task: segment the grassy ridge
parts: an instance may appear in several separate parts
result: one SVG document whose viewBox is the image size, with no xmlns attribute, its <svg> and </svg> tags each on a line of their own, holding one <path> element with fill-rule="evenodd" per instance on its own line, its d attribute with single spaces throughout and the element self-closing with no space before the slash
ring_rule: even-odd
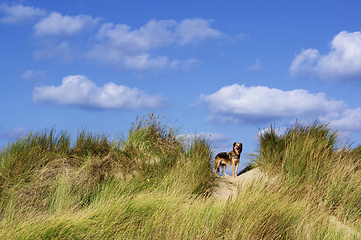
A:
<svg viewBox="0 0 361 240">
<path fill-rule="evenodd" d="M 258 152 L 255 156 L 255 165 L 278 180 L 274 182 L 254 182 L 240 190 L 238 197 L 232 201 L 220 201 L 212 198 L 212 190 L 216 183 L 212 171 L 212 148 L 207 139 L 194 137 L 189 140 L 180 138 L 177 130 L 162 123 L 162 117 L 151 114 L 146 118 L 135 120 L 127 134 L 114 141 L 110 141 L 104 136 L 80 131 L 73 145 L 68 133 L 51 130 L 41 134 L 34 133 L 9 145 L 2 150 L 0 157 L 0 239 L 346 239 L 357 239 L 360 230 L 359 215 L 357 187 L 361 186 L 358 181 L 360 148 L 350 149 L 337 147 L 337 135 L 318 123 L 308 127 L 297 126 L 289 129 L 282 137 L 276 134 L 274 128 L 260 135 Z"/>
<path fill-rule="evenodd" d="M 144 204 L 126 205 L 126 209 L 135 209 L 115 222 L 130 218 L 146 217 L 145 212 L 153 213 L 160 206 L 154 202 L 163 204 L 163 200 L 159 201 L 150 197 L 153 193 L 159 196 L 169 193 L 176 199 L 178 195 L 187 199 L 210 195 L 213 179 L 211 172 L 211 163 L 212 149 L 205 139 L 199 138 L 194 138 L 188 142 L 178 137 L 178 132 L 173 128 L 161 123 L 162 117 L 151 114 L 147 118 L 137 119 L 132 125 L 127 135 L 113 142 L 108 141 L 106 137 L 80 131 L 73 146 L 70 141 L 70 135 L 66 132 L 61 132 L 57 135 L 55 130 L 46 131 L 42 134 L 34 133 L 9 145 L 1 151 L 0 160 L 0 191 L 1 197 L 0 201 L 1 233 L 15 238 L 35 235 L 54 237 L 58 235 L 72 238 L 77 235 L 81 236 L 83 231 L 88 232 L 90 226 L 83 228 L 89 221 L 82 222 L 79 231 L 62 232 L 62 228 L 67 226 L 68 219 L 59 225 L 53 226 L 52 218 L 57 222 L 64 217 L 91 212 L 91 218 L 107 217 L 114 211 L 113 203 L 118 210 L 123 207 L 119 203 L 127 203 L 138 202 L 134 199 L 150 198 L 149 203 L 144 202 L 145 208 L 138 211 L 137 207 Z M 14 229 L 22 229 L 20 235 L 14 235 Z M 95 230 L 95 236 L 102 237 L 104 233 L 99 234 Z M 41 229 L 37 229 L 36 223 L 41 224 Z M 112 231 L 104 235 L 113 236 Z M 44 228 L 44 221 L 49 223 Z M 9 235 L 5 234 L 8 230 Z M 117 232 L 123 229 L 119 228 Z"/>
<path fill-rule="evenodd" d="M 337 138 L 337 131 L 331 131 L 325 124 L 314 123 L 313 125 L 307 127 L 297 124 L 293 127 L 288 129 L 284 134 L 280 136 L 275 133 L 275 129 L 271 126 L 270 130 L 259 136 L 259 140 L 260 146 L 255 161 L 259 167 L 271 174 L 281 176 L 284 184 L 291 188 L 295 196 L 300 197 L 307 196 L 311 202 L 323 206 L 332 214 L 342 221 L 355 222 L 361 217 L 361 147 L 357 147 L 353 149 L 349 146 L 341 146 Z"/>
</svg>

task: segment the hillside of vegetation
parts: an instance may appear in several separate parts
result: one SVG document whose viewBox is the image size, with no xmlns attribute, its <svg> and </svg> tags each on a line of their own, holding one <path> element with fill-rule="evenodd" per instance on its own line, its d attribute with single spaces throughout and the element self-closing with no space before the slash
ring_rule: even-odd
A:
<svg viewBox="0 0 361 240">
<path fill-rule="evenodd" d="M 296 124 L 281 135 L 277 135 L 273 127 L 259 136 L 259 147 L 253 157 L 254 162 L 247 172 L 232 181 L 241 181 L 246 176 L 254 176 L 246 182 L 232 182 L 238 193 L 229 198 L 215 197 L 228 177 L 215 177 L 212 171 L 212 160 L 214 153 L 208 140 L 194 136 L 190 139 L 184 139 L 178 130 L 163 123 L 162 117 L 150 114 L 145 118 L 136 120 L 125 135 L 111 142 L 106 136 L 79 130 L 75 142 L 71 142 L 70 134 L 65 131 L 48 130 L 42 133 L 33 133 L 6 146 L 0 153 L 0 239 L 360 239 L 361 219 L 361 147 L 340 146 L 336 133 L 328 129 L 326 125 L 316 123 L 307 127 Z"/>
</svg>

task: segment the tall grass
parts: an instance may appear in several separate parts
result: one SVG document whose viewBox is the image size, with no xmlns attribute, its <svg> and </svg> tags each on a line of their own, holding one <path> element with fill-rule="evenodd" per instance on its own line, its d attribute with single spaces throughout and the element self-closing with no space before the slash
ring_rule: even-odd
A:
<svg viewBox="0 0 361 240">
<path fill-rule="evenodd" d="M 0 158 L 0 189 L 1 193 L 0 206 L 0 212 L 1 226 L 11 226 L 27 218 L 32 219 L 36 216 L 47 216 L 55 214 L 72 213 L 86 209 L 100 199 L 103 203 L 107 197 L 113 198 L 121 193 L 133 194 L 158 190 L 169 191 L 173 188 L 179 191 L 185 191 L 192 196 L 210 194 L 213 178 L 210 163 L 211 159 L 210 146 L 207 142 L 201 139 L 195 139 L 191 145 L 191 149 L 186 149 L 184 139 L 180 138 L 177 130 L 160 122 L 164 118 L 153 113 L 146 118 L 138 119 L 132 124 L 127 136 L 111 142 L 102 134 L 94 135 L 83 130 L 78 133 L 75 144 L 71 144 L 68 132 L 60 132 L 59 136 L 54 129 L 40 133 L 33 133 L 10 144 L 1 151 Z M 183 168 L 196 169 L 200 174 L 201 181 L 197 181 L 197 172 L 189 172 Z"/>
<path fill-rule="evenodd" d="M 80 131 L 73 145 L 68 133 L 52 130 L 41 133 L 34 133 L 7 146 L 1 151 L 0 186 L 0 239 L 346 239 L 357 239 L 359 230 L 357 210 L 358 195 L 351 193 L 358 187 L 356 179 L 358 172 L 360 148 L 350 149 L 337 146 L 337 137 L 323 125 L 290 129 L 285 135 L 279 136 L 271 131 L 260 136 L 260 146 L 255 164 L 270 175 L 282 176 L 282 182 L 252 182 L 241 189 L 236 199 L 225 201 L 212 198 L 212 192 L 218 180 L 212 173 L 211 161 L 214 154 L 210 143 L 204 138 L 194 137 L 188 140 L 181 138 L 178 130 L 162 123 L 163 117 L 153 113 L 142 119 L 137 118 L 126 135 L 110 142 L 106 136 Z M 351 230 L 338 222 L 329 220 L 329 212 L 350 226 Z M 342 169 L 336 165 L 347 162 Z M 330 172 L 335 178 L 327 175 L 324 170 Z M 324 157 L 317 163 L 316 157 Z M 288 158 L 298 163 L 287 162 Z M 346 192 L 349 196 L 337 193 Z M 327 166 L 321 166 L 327 160 Z M 307 195 L 312 195 L 311 201 Z"/>
<path fill-rule="evenodd" d="M 120 153 L 120 158 L 123 163 L 122 166 L 128 171 L 139 170 L 143 174 L 152 174 L 157 172 L 155 168 L 161 168 L 160 171 L 165 171 L 170 168 L 176 161 L 184 146 L 182 140 L 178 135 L 178 130 L 161 123 L 163 116 L 152 113 L 145 118 L 139 120 L 138 117 L 131 127 L 126 137 L 123 136 L 117 143 L 118 148 L 122 150 Z"/>
<path fill-rule="evenodd" d="M 143 191 L 136 194 L 124 191 L 124 186 L 112 185 L 101 189 L 98 194 L 100 197 L 96 199 L 86 208 L 73 212 L 65 212 L 19 221 L 11 227 L 6 226 L 0 236 L 5 239 L 52 239 L 56 238 L 63 239 L 357 239 L 357 235 L 338 228 L 336 223 L 331 222 L 324 216 L 322 212 L 309 206 L 308 201 L 300 200 L 295 201 L 280 194 L 274 193 L 268 187 L 255 185 L 241 190 L 239 197 L 233 202 L 227 201 L 217 201 L 201 197 L 190 196 L 176 190 L 172 191 L 155 190 L 149 191 Z"/>
<path fill-rule="evenodd" d="M 5 149 L 1 151 L 0 160 L 0 167 L 3 180 L 6 180 L 10 178 L 22 177 L 33 170 L 45 164 L 56 155 L 61 156 L 65 154 L 69 151 L 70 143 L 70 139 L 67 132 L 62 132 L 57 136 L 55 135 L 56 131 L 54 129 L 47 131 L 43 134 L 37 133 L 31 133 L 26 137 L 18 140 L 14 143 L 10 143 Z"/>
<path fill-rule="evenodd" d="M 284 134 L 280 135 L 276 134 L 276 129 L 271 125 L 270 129 L 259 135 L 259 147 L 258 152 L 255 156 L 256 165 L 265 171 L 273 175 L 281 176 L 285 184 L 291 187 L 295 197 L 305 197 L 310 198 L 315 205 L 324 206 L 330 213 L 335 215 L 342 221 L 346 221 L 352 223 L 359 220 L 361 216 L 361 157 L 360 146 L 353 149 L 349 146 L 342 146 L 338 139 L 337 131 L 333 131 L 325 124 L 316 122 L 310 126 L 305 126 L 298 124 L 286 130 Z"/>
</svg>

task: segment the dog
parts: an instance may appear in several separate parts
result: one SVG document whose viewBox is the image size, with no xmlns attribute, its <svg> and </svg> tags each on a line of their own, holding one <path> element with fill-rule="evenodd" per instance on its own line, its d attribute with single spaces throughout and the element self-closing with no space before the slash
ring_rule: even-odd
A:
<svg viewBox="0 0 361 240">
<path fill-rule="evenodd" d="M 243 147 L 241 143 L 234 142 L 233 146 L 233 150 L 230 152 L 223 152 L 219 153 L 215 156 L 214 165 L 214 172 L 216 175 L 220 171 L 219 167 L 222 166 L 223 174 L 226 176 L 225 171 L 227 164 L 231 165 L 232 169 L 232 177 L 236 177 L 240 160 L 240 156 Z"/>
</svg>

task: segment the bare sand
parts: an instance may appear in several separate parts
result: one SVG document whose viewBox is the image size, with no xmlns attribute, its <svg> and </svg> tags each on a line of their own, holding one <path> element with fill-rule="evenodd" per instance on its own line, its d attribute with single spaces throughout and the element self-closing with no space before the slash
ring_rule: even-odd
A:
<svg viewBox="0 0 361 240">
<path fill-rule="evenodd" d="M 234 178 L 233 177 L 229 175 L 223 176 L 217 176 L 216 184 L 217 186 L 215 190 L 214 189 L 213 197 L 217 199 L 226 199 L 230 198 L 235 199 L 238 192 L 238 189 L 245 186 L 250 183 L 257 181 L 266 181 L 269 179 L 266 174 L 262 173 L 258 168 L 255 168 Z"/>
</svg>

